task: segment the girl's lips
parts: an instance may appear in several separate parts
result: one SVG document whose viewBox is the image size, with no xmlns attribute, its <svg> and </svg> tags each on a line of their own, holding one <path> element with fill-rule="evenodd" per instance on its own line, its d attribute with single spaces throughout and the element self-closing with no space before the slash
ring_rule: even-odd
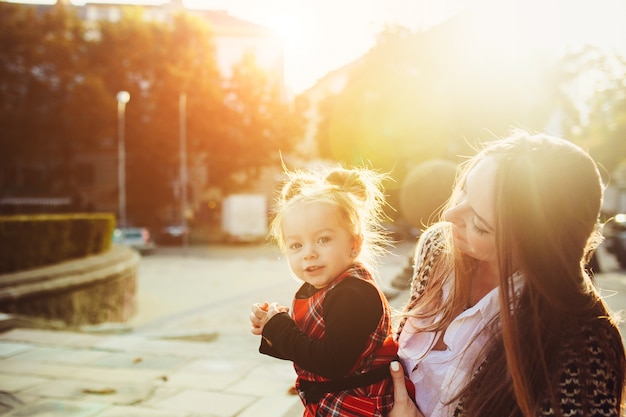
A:
<svg viewBox="0 0 626 417">
<path fill-rule="evenodd" d="M 306 268 L 305 267 L 305 272 L 314 272 L 322 268 L 321 266 L 310 266 Z"/>
</svg>

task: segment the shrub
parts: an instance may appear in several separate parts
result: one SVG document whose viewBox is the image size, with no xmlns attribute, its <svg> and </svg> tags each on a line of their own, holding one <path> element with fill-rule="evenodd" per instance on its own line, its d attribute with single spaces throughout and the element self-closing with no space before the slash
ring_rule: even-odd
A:
<svg viewBox="0 0 626 417">
<path fill-rule="evenodd" d="M 0 216 L 0 274 L 24 270 L 57 263 L 104 252 L 111 248 L 111 238 L 115 223 L 114 215 L 106 213 L 94 214 L 78 214 L 52 214 Z"/>
</svg>

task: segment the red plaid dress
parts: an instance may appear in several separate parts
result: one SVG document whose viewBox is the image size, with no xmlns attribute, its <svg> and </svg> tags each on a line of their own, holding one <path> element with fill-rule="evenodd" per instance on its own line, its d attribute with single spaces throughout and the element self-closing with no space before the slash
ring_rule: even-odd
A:
<svg viewBox="0 0 626 417">
<path fill-rule="evenodd" d="M 318 339 L 323 339 L 325 332 L 325 324 L 323 320 L 323 304 L 326 294 L 345 278 L 354 277 L 371 282 L 378 290 L 383 307 L 383 314 L 377 327 L 371 335 L 367 345 L 348 376 L 355 376 L 369 371 L 380 366 L 389 366 L 390 362 L 396 358 L 397 350 L 397 345 L 391 337 L 391 325 L 390 308 L 385 297 L 375 284 L 371 275 L 361 264 L 356 264 L 341 275 L 328 286 L 320 290 L 307 299 L 295 299 L 293 303 L 293 318 L 300 329 L 310 337 Z M 307 404 L 302 393 L 300 395 L 305 405 L 304 417 L 324 416 L 361 417 L 384 416 L 389 412 L 393 404 L 393 387 L 390 377 L 368 386 L 346 391 L 325 393 L 317 404 Z M 299 389 L 301 379 L 318 382 L 330 380 L 307 371 L 294 364 L 298 377 L 295 388 Z"/>
</svg>

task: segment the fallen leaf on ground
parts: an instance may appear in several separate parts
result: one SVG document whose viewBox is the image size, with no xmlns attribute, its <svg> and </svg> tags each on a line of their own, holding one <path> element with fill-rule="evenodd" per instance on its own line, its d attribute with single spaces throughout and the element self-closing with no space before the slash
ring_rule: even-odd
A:
<svg viewBox="0 0 626 417">
<path fill-rule="evenodd" d="M 82 390 L 83 393 L 89 394 L 108 395 L 115 394 L 116 390 L 112 388 L 103 388 L 99 389 L 87 388 Z"/>
</svg>

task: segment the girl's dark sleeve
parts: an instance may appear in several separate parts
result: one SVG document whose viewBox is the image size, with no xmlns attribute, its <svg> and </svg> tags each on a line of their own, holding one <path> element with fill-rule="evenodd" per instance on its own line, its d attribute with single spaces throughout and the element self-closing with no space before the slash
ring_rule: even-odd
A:
<svg viewBox="0 0 626 417">
<path fill-rule="evenodd" d="M 324 337 L 320 340 L 306 336 L 286 312 L 273 316 L 264 327 L 260 352 L 282 359 L 290 360 L 306 370 L 324 377 L 334 379 L 345 376 L 353 367 L 365 346 L 371 334 L 376 328 L 383 313 L 382 303 L 378 290 L 371 284 L 358 278 L 350 277 L 342 281 L 326 295 L 323 305 L 323 318 L 326 324 Z"/>
</svg>

